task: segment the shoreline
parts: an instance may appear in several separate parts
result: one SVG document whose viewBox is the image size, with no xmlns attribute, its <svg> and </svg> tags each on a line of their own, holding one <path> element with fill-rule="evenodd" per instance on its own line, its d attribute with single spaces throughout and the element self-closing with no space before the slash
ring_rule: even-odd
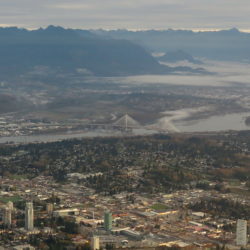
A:
<svg viewBox="0 0 250 250">
<path fill-rule="evenodd" d="M 191 118 L 193 115 L 207 111 L 211 111 L 213 108 L 214 107 L 210 107 L 202 106 L 204 107 L 195 108 L 191 108 L 183 109 L 172 111 L 167 111 L 160 113 L 166 115 L 166 116 L 159 119 L 158 119 L 156 124 L 155 125 L 155 126 L 159 126 L 159 128 L 165 130 L 163 129 L 173 132 L 184 132 L 179 129 L 178 129 L 175 123 L 177 121 L 184 121 L 185 119 L 189 119 L 192 121 L 196 120 Z"/>
</svg>

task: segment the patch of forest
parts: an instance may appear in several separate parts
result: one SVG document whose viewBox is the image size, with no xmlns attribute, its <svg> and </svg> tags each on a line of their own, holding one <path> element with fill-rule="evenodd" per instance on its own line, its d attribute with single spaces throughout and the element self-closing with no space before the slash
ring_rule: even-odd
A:
<svg viewBox="0 0 250 250">
<path fill-rule="evenodd" d="M 110 138 L 76 139 L 58 142 L 22 145 L 0 145 L 0 176 L 25 176 L 31 179 L 40 175 L 54 176 L 55 181 L 62 182 L 68 181 L 68 173 L 94 174 L 86 178 L 77 180 L 77 182 L 92 188 L 99 192 L 110 194 L 118 193 L 123 191 L 138 192 L 170 192 L 174 190 L 186 189 L 197 187 L 206 189 L 210 187 L 203 183 L 210 182 L 220 182 L 224 180 L 235 179 L 242 181 L 248 181 L 250 177 L 250 131 L 231 134 L 220 134 L 211 136 L 177 135 L 159 135 L 136 137 Z M 101 171 L 102 175 L 94 176 Z"/>
</svg>

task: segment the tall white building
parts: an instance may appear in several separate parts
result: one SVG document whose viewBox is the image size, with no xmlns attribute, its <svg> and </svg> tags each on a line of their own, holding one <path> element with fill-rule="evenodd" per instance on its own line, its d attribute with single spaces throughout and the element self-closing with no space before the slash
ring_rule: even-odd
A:
<svg viewBox="0 0 250 250">
<path fill-rule="evenodd" d="M 26 203 L 25 212 L 25 229 L 28 231 L 32 231 L 34 228 L 34 217 L 33 204 L 32 202 L 28 202 Z"/>
<path fill-rule="evenodd" d="M 14 210 L 14 206 L 12 201 L 8 201 L 7 203 L 7 207 L 12 211 Z"/>
<path fill-rule="evenodd" d="M 91 243 L 91 249 L 94 250 L 99 250 L 100 248 L 100 242 L 99 237 L 95 236 L 93 238 L 92 236 Z"/>
<path fill-rule="evenodd" d="M 9 207 L 5 206 L 7 207 L 4 207 L 3 212 L 3 221 L 4 225 L 8 227 L 9 228 L 11 227 L 12 219 L 12 211 Z"/>
<path fill-rule="evenodd" d="M 239 219 L 237 220 L 236 237 L 236 245 L 241 246 L 246 246 L 247 244 L 247 222 L 248 221 Z"/>
<path fill-rule="evenodd" d="M 54 207 L 52 203 L 48 203 L 46 206 L 47 213 L 50 215 L 54 214 L 53 213 L 53 211 Z"/>
</svg>

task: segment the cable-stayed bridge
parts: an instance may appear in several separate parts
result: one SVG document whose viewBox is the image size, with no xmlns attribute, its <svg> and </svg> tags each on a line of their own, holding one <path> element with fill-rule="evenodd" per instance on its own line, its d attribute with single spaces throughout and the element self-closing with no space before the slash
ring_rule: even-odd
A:
<svg viewBox="0 0 250 250">
<path fill-rule="evenodd" d="M 125 114 L 117 120 L 115 122 L 107 124 L 100 124 L 96 123 L 86 124 L 83 126 L 90 129 L 97 129 L 95 128 L 102 129 L 112 129 L 126 131 L 130 131 L 134 129 L 143 128 L 143 126 L 137 121 L 133 118 L 127 114 Z"/>
<path fill-rule="evenodd" d="M 132 132 L 133 129 L 140 129 L 149 130 L 157 132 L 169 132 L 169 130 L 160 127 L 156 124 L 146 125 L 142 125 L 136 120 L 129 115 L 127 114 L 125 114 L 114 122 L 112 123 L 94 123 L 82 124 L 78 124 L 79 128 L 89 129 L 91 130 L 92 129 L 115 130 L 119 130 L 123 131 Z"/>
<path fill-rule="evenodd" d="M 143 126 L 137 121 L 127 114 L 126 114 L 120 118 L 115 122 L 114 122 L 112 126 L 121 128 L 125 130 L 126 131 L 133 129 L 144 128 L 142 129 L 166 133 L 167 132 L 172 131 L 177 132 L 170 127 L 167 129 L 162 126 L 157 125 L 159 124 L 154 124 Z"/>
<path fill-rule="evenodd" d="M 83 129 L 92 130 L 98 129 L 105 130 L 118 130 L 123 131 L 132 132 L 133 129 L 139 129 L 150 130 L 158 132 L 169 132 L 169 130 L 167 129 L 161 128 L 158 124 L 142 125 L 136 120 L 129 115 L 125 114 L 114 122 L 112 123 L 85 123 L 77 122 L 69 125 L 76 127 L 74 128 L 79 130 Z M 58 124 L 54 124 L 52 125 L 47 125 L 45 126 L 50 127 L 52 128 L 58 126 Z"/>
<path fill-rule="evenodd" d="M 140 128 L 142 127 L 138 121 L 137 121 L 127 114 L 126 114 L 123 116 L 114 123 L 113 122 L 113 126 L 121 127 L 125 129 L 125 130 L 133 128 Z"/>
</svg>

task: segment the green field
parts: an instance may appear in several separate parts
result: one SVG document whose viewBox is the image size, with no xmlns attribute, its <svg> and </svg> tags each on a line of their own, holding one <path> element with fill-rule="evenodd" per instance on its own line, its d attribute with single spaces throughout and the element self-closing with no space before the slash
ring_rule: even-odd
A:
<svg viewBox="0 0 250 250">
<path fill-rule="evenodd" d="M 157 203 L 153 205 L 152 204 L 151 209 L 158 210 L 164 210 L 168 209 L 168 206 L 160 203 Z"/>
<path fill-rule="evenodd" d="M 27 175 L 10 175 L 9 178 L 14 180 L 18 180 L 27 179 Z"/>
<path fill-rule="evenodd" d="M 0 202 L 7 203 L 8 201 L 12 201 L 14 203 L 15 202 L 20 201 L 23 199 L 19 196 L 7 197 L 0 196 Z"/>
</svg>

